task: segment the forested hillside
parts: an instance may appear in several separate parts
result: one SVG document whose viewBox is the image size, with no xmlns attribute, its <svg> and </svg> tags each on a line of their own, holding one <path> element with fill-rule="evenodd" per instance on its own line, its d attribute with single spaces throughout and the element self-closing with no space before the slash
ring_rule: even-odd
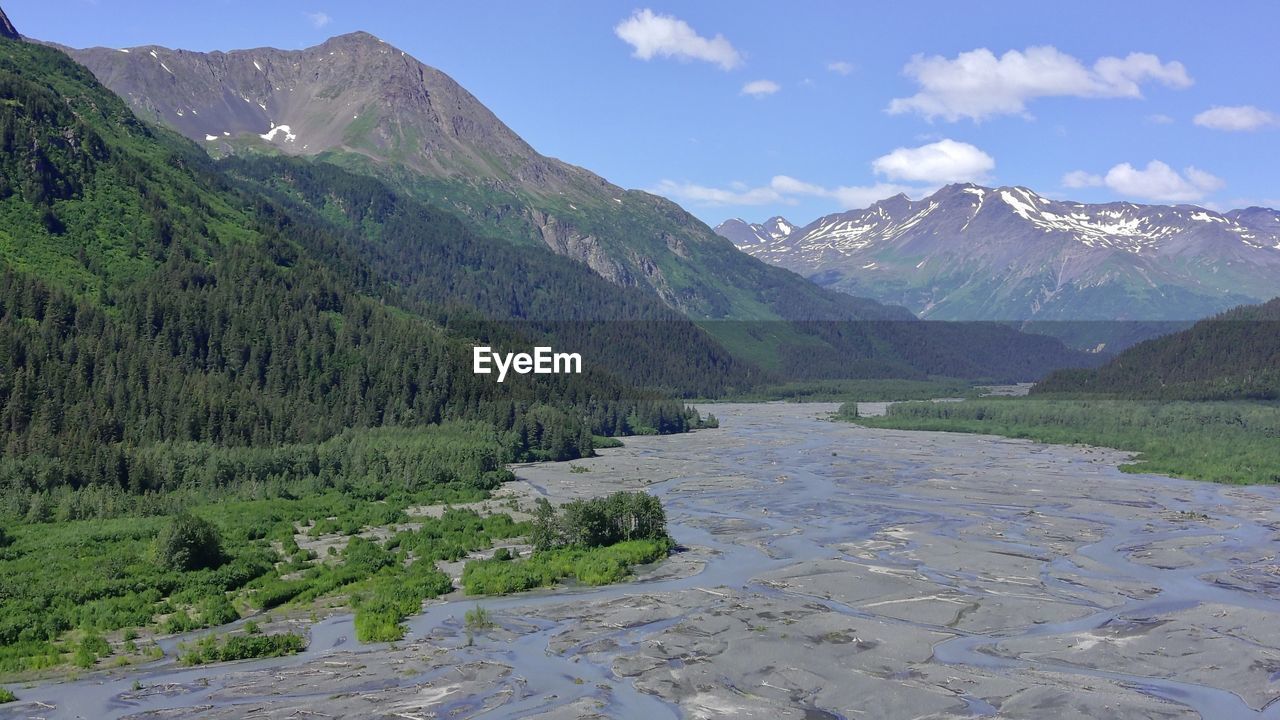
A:
<svg viewBox="0 0 1280 720">
<path fill-rule="evenodd" d="M 1280 399 L 1280 297 L 1261 305 L 1243 306 L 1199 322 L 1187 330 L 1136 345 L 1096 370 L 1065 370 L 1052 374 L 1032 391 L 1044 395 L 1106 395 L 1124 398 L 1176 400 Z"/>
<path fill-rule="evenodd" d="M 763 378 L 759 370 L 737 359 L 686 318 L 641 289 L 617 287 L 582 265 L 526 245 L 518 245 L 484 234 L 455 215 L 392 191 L 383 182 L 327 164 L 277 156 L 224 159 L 222 169 L 289 209 L 287 232 L 292 239 L 319 247 L 336 236 L 341 244 L 323 251 L 357 256 L 373 275 L 350 279 L 373 294 L 432 318 L 443 325 L 486 340 L 501 340 L 515 335 L 581 353 L 590 363 L 634 384 L 686 396 L 712 397 L 753 385 Z"/>
<path fill-rule="evenodd" d="M 493 424 L 507 460 L 535 457 L 571 457 L 591 451 L 591 435 L 682 431 L 695 419 L 678 404 L 598 374 L 507 381 L 502 387 L 470 373 L 469 338 L 361 291 L 378 273 L 318 229 L 295 235 L 287 208 L 235 186 L 202 151 L 168 131 L 143 125 L 84 69 L 55 50 L 11 40 L 0 44 L 0 258 L 5 266 L 0 296 L 0 474 L 11 488 L 37 492 L 60 486 L 106 484 L 133 491 L 154 487 L 160 474 L 142 458 L 140 449 L 156 442 L 195 442 L 228 447 L 320 442 L 344 429 L 474 419 Z"/>
</svg>

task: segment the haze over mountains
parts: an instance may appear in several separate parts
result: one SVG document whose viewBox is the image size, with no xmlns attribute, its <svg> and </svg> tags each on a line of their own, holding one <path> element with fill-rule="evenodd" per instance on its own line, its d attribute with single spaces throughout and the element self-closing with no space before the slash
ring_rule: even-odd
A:
<svg viewBox="0 0 1280 720">
<path fill-rule="evenodd" d="M 1048 199 L 1026 188 L 954 184 L 916 202 L 900 194 L 863 209 L 828 215 L 786 233 L 793 224 L 778 217 L 758 226 L 731 219 L 715 229 L 748 254 L 795 271 L 829 287 L 905 306 L 925 318 L 945 320 L 1194 320 L 1241 304 L 1259 302 L 1280 294 L 1280 212 L 1258 207 L 1221 213 L 1190 205 L 1141 205 L 1124 202 L 1091 205 Z"/>
</svg>

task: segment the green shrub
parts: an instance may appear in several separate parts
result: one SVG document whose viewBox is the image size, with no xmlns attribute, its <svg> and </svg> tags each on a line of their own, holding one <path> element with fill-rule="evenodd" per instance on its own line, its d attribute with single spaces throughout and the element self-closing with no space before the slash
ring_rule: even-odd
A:
<svg viewBox="0 0 1280 720">
<path fill-rule="evenodd" d="M 479 560 L 467 562 L 461 580 L 467 595 L 503 595 L 553 585 L 559 580 L 572 577 L 585 584 L 598 585 L 616 582 L 626 576 L 632 566 L 656 561 L 670 553 L 671 541 L 665 537 L 658 540 L 633 540 L 598 548 L 566 548 L 536 552 L 527 559 L 509 561 Z"/>
<path fill-rule="evenodd" d="M 161 532 L 156 541 L 156 559 L 161 566 L 169 570 L 187 571 L 215 567 L 222 563 L 224 558 L 221 545 L 221 540 L 215 527 L 208 521 L 191 514 L 184 512 L 173 517 L 170 522 Z"/>
<path fill-rule="evenodd" d="M 200 622 L 203 627 L 213 627 L 228 624 L 239 619 L 239 613 L 225 594 L 220 593 L 207 598 L 200 604 Z"/>
<path fill-rule="evenodd" d="M 105 657 L 111 654 L 110 646 L 101 636 L 94 633 L 90 633 L 83 637 L 79 643 L 73 657 L 73 662 L 77 667 L 86 668 L 92 667 L 100 657 Z"/>
<path fill-rule="evenodd" d="M 357 611 L 355 619 L 355 628 L 357 639 L 362 642 L 393 642 L 403 638 L 405 630 L 400 622 L 401 618 L 389 606 L 376 609 L 365 608 Z"/>
<path fill-rule="evenodd" d="M 180 659 L 184 665 L 196 665 L 256 658 L 276 657 L 295 654 L 305 649 L 306 645 L 304 638 L 294 633 L 252 636 L 240 635 L 228 636 L 221 643 L 216 635 L 208 635 L 200 640 Z"/>
</svg>

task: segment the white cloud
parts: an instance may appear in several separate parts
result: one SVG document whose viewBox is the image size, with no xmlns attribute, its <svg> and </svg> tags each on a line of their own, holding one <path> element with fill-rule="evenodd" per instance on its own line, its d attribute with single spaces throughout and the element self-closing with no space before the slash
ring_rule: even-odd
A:
<svg viewBox="0 0 1280 720">
<path fill-rule="evenodd" d="M 1279 120 L 1273 114 L 1253 106 L 1216 106 L 1196 115 L 1192 121 L 1197 125 L 1218 130 L 1231 131 L 1252 131 L 1268 125 L 1276 124 Z"/>
<path fill-rule="evenodd" d="M 1061 183 L 1063 187 L 1070 188 L 1099 187 L 1105 184 L 1105 179 L 1101 176 L 1096 174 L 1092 174 L 1082 170 L 1078 170 L 1067 173 L 1063 176 Z"/>
<path fill-rule="evenodd" d="M 1188 202 L 1200 200 L 1206 195 L 1223 187 L 1225 183 L 1220 178 L 1191 166 L 1181 174 L 1165 163 L 1153 159 L 1144 169 L 1137 169 L 1128 163 L 1119 164 L 1110 169 L 1104 179 L 1106 186 L 1123 195 L 1164 202 Z"/>
<path fill-rule="evenodd" d="M 1162 125 L 1171 124 L 1175 122 L 1173 118 L 1165 114 L 1151 114 L 1146 117 L 1147 123 Z"/>
<path fill-rule="evenodd" d="M 322 28 L 330 24 L 332 19 L 326 12 L 320 11 L 321 12 L 308 13 L 304 13 L 309 23 L 314 27 L 318 29 Z"/>
<path fill-rule="evenodd" d="M 740 94 L 749 95 L 758 98 L 762 98 L 780 91 L 781 87 L 778 83 L 765 79 L 745 83 Z"/>
<path fill-rule="evenodd" d="M 872 167 L 875 172 L 892 180 L 939 184 L 971 181 L 978 182 L 983 181 L 996 164 L 993 158 L 975 146 L 949 139 L 939 141 L 914 148 L 901 147 L 872 161 Z"/>
<path fill-rule="evenodd" d="M 852 63 L 845 61 L 835 61 L 827 64 L 827 70 L 842 75 L 850 75 L 856 68 Z"/>
<path fill-rule="evenodd" d="M 635 12 L 631 17 L 619 23 L 614 29 L 615 34 L 634 48 L 633 56 L 643 60 L 649 60 L 655 57 L 668 57 L 684 61 L 699 60 L 719 65 L 723 70 L 730 70 L 742 64 L 742 55 L 719 33 L 713 38 L 702 37 L 684 21 L 673 16 L 656 14 L 648 8 Z"/>
<path fill-rule="evenodd" d="M 816 197 L 834 200 L 844 209 L 865 207 L 881 199 L 904 192 L 919 192 L 918 188 L 890 183 L 877 183 L 866 186 L 848 186 L 826 187 L 783 175 L 773 177 L 768 185 L 759 187 L 749 187 L 741 183 L 731 183 L 729 188 L 715 188 L 692 183 L 663 180 L 651 191 L 677 201 L 706 206 L 741 205 L 795 205 L 800 197 Z"/>
<path fill-rule="evenodd" d="M 789 202 L 783 198 L 781 194 L 769 187 L 748 188 L 739 183 L 729 189 L 712 187 L 686 182 L 680 182 L 664 179 L 650 191 L 677 201 L 707 206 L 736 205 L 762 205 L 782 203 L 794 204 L 794 200 Z"/>
<path fill-rule="evenodd" d="M 921 90 L 912 97 L 893 99 L 887 109 L 892 114 L 916 112 L 930 119 L 941 117 L 949 121 L 971 118 L 975 121 L 1002 114 L 1026 114 L 1026 102 L 1036 98 L 1060 96 L 1085 97 L 1141 97 L 1141 84 L 1151 81 L 1175 88 L 1186 88 L 1193 83 L 1180 62 L 1163 63 L 1156 55 L 1132 53 L 1125 57 L 1102 57 L 1089 69 L 1079 60 L 1048 45 L 1009 51 L 997 58 L 989 49 L 981 48 L 959 54 L 953 59 L 936 56 L 917 55 L 904 67 L 904 73 L 916 81 Z"/>
</svg>

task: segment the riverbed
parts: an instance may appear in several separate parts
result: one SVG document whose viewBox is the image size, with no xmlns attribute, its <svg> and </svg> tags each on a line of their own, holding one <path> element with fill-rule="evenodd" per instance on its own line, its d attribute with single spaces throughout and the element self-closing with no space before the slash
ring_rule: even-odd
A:
<svg viewBox="0 0 1280 720">
<path fill-rule="evenodd" d="M 515 490 L 527 500 L 542 495 L 555 501 L 640 487 L 663 498 L 680 551 L 626 583 L 602 588 L 567 588 L 481 601 L 498 627 L 469 633 L 462 619 L 475 600 L 432 603 L 410 621 L 407 639 L 390 645 L 358 645 L 346 614 L 311 625 L 307 652 L 288 658 L 185 669 L 162 665 L 89 674 L 73 681 L 16 689 L 22 701 L 0 707 L 0 718 L 575 718 L 579 717 L 718 718 L 1275 718 L 1280 716 L 1280 515 L 1277 488 L 1225 486 L 1118 472 L 1128 454 L 1097 448 L 1053 446 L 986 436 L 870 429 L 829 421 L 832 404 L 715 405 L 721 428 L 676 436 L 633 438 L 595 459 L 517 466 Z"/>
</svg>

